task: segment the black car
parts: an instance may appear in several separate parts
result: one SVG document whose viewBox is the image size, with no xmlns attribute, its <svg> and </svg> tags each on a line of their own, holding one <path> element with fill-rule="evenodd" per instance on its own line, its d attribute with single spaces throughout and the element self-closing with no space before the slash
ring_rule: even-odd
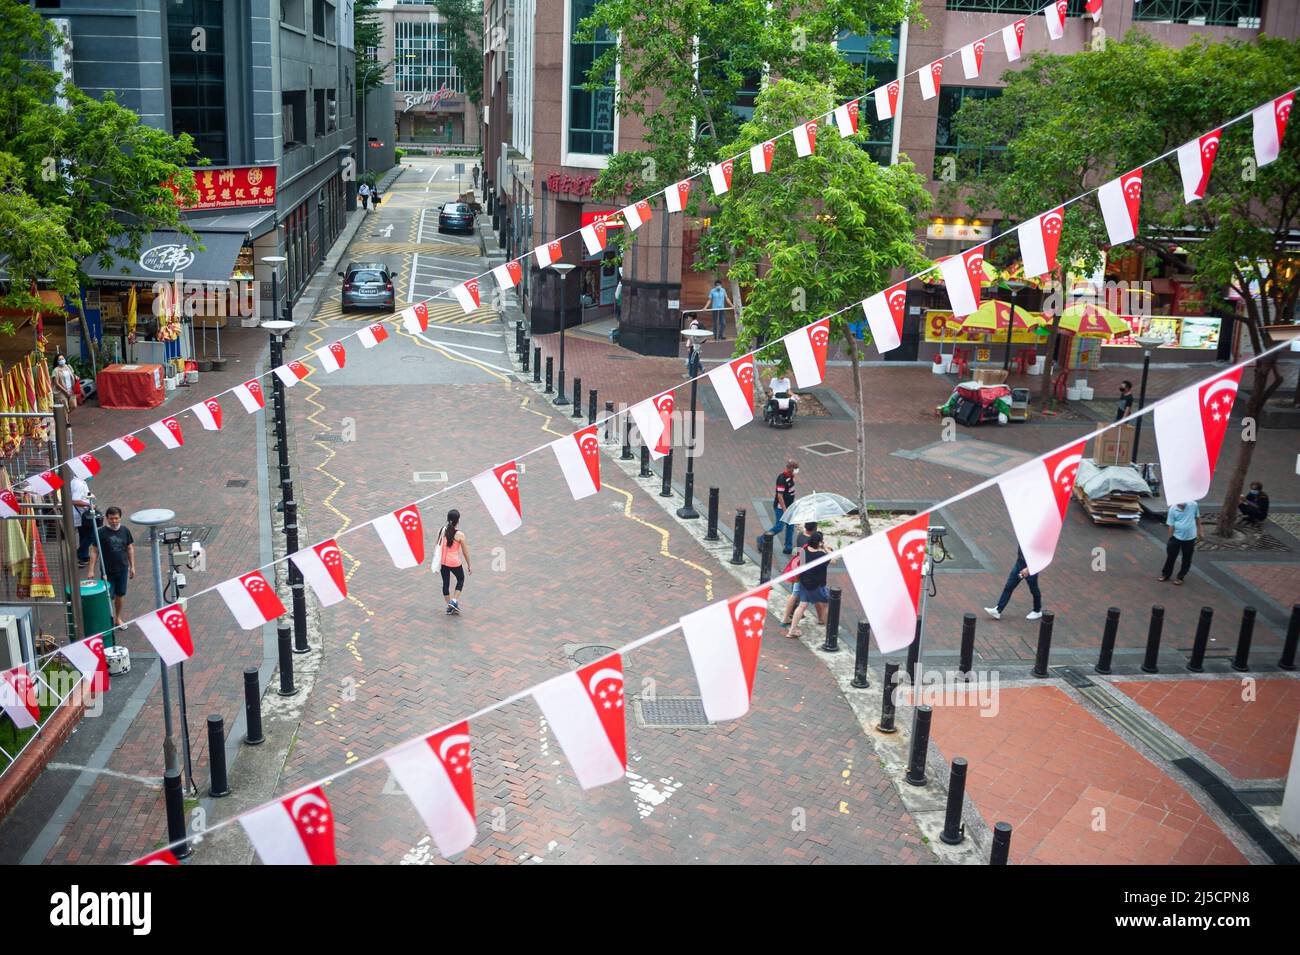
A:
<svg viewBox="0 0 1300 955">
<path fill-rule="evenodd" d="M 467 203 L 459 202 L 451 202 L 443 205 L 440 209 L 438 221 L 438 232 L 461 231 L 469 235 L 474 231 L 475 213 Z"/>
<path fill-rule="evenodd" d="M 341 305 L 344 312 L 352 308 L 375 308 L 395 310 L 395 293 L 392 274 L 384 263 L 359 263 L 353 262 L 348 264 L 346 270 L 338 273 L 343 280 L 341 292 Z"/>
</svg>

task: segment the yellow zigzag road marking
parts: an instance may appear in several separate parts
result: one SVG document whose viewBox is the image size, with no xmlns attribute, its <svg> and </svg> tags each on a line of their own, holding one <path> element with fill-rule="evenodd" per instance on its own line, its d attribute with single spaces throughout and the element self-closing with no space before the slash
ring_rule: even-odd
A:
<svg viewBox="0 0 1300 955">
<path fill-rule="evenodd" d="M 624 498 L 623 516 L 660 534 L 660 555 L 683 564 L 703 574 L 707 601 L 712 602 L 713 598 L 712 574 L 710 570 L 688 559 L 672 554 L 669 548 L 670 531 L 632 514 L 633 497 L 630 492 L 602 482 L 601 491 L 610 490 Z M 542 431 L 561 437 L 568 436 L 567 432 L 562 433 L 551 428 L 550 423 L 554 416 L 546 413 L 537 411 L 529 406 L 531 395 L 525 395 L 521 402 L 520 409 L 545 419 L 541 426 Z"/>
</svg>

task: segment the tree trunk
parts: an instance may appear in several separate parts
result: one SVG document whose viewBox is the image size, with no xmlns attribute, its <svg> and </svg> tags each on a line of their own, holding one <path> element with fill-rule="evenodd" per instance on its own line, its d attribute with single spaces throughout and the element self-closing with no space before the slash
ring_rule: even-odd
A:
<svg viewBox="0 0 1300 955">
<path fill-rule="evenodd" d="M 79 326 L 83 341 L 90 357 L 92 376 L 96 378 L 98 373 L 97 361 L 96 344 L 92 338 L 87 319 L 85 315 L 84 303 L 80 289 L 74 299 Z"/>
<path fill-rule="evenodd" d="M 1047 339 L 1046 354 L 1044 365 L 1043 376 L 1040 392 L 1040 401 L 1042 406 L 1046 407 L 1052 396 L 1052 383 L 1053 377 L 1052 358 L 1058 338 L 1058 331 L 1060 316 L 1059 312 L 1054 315 L 1049 335 Z"/>
<path fill-rule="evenodd" d="M 1241 441 L 1234 467 L 1225 490 L 1221 511 L 1215 531 L 1217 537 L 1229 538 L 1238 515 L 1237 507 L 1242 490 L 1245 483 L 1257 440 L 1259 417 L 1267 401 L 1281 384 L 1281 376 L 1276 367 L 1277 357 L 1275 353 L 1255 363 L 1253 367 L 1254 380 L 1251 395 L 1243 417 L 1253 419 L 1256 423 L 1256 440 Z"/>
<path fill-rule="evenodd" d="M 858 349 L 854 338 L 850 332 L 846 330 L 845 335 L 851 357 L 856 415 L 856 504 L 858 508 L 860 528 L 863 538 L 872 534 L 868 513 L 866 498 L 866 440 L 863 391 Z"/>
</svg>

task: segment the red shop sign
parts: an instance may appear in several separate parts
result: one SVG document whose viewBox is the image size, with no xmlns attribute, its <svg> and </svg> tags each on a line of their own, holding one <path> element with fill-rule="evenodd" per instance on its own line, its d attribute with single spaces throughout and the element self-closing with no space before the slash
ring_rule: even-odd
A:
<svg viewBox="0 0 1300 955">
<path fill-rule="evenodd" d="M 585 227 L 599 221 L 605 222 L 607 229 L 623 228 L 623 221 L 620 216 L 619 210 L 601 210 L 603 211 L 582 212 L 581 217 L 581 226 Z"/>
<path fill-rule="evenodd" d="M 185 209 L 217 209 L 275 205 L 277 166 L 266 166 L 193 169 L 195 184 L 198 193 L 198 201 Z M 176 189 L 169 183 L 169 188 Z"/>
</svg>

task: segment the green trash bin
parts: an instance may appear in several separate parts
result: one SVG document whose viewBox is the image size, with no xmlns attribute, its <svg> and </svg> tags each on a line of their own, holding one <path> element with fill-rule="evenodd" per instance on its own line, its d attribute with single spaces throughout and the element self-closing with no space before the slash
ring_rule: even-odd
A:
<svg viewBox="0 0 1300 955">
<path fill-rule="evenodd" d="M 113 624 L 112 607 L 108 585 L 105 581 L 98 578 L 79 582 L 84 624 L 86 632 L 83 636 L 104 633 L 104 645 L 106 648 L 115 646 L 112 629 Z"/>
</svg>

